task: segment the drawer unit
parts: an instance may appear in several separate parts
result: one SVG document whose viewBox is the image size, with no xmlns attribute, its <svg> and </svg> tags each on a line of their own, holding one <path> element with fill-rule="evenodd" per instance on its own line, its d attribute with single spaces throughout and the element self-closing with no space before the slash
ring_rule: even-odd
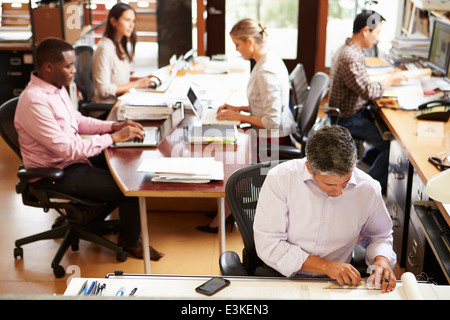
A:
<svg viewBox="0 0 450 320">
<path fill-rule="evenodd" d="M 2 62 L 0 65 L 0 104 L 12 98 L 20 95 L 30 80 L 30 75 L 34 68 L 32 51 L 22 51 L 0 50 L 0 61 Z"/>
<path fill-rule="evenodd" d="M 0 51 L 0 61 L 3 61 L 0 65 L 0 82 L 3 84 L 11 82 L 24 82 L 29 83 L 30 75 L 33 70 L 33 57 L 32 52 L 22 51 Z"/>
<path fill-rule="evenodd" d="M 392 192 L 387 192 L 387 208 L 390 216 L 392 220 L 393 228 L 393 248 L 397 255 L 397 260 L 400 265 L 404 262 L 405 256 L 405 252 L 406 240 L 407 232 L 405 231 L 407 226 L 407 221 L 405 225 L 405 211 L 401 205 L 397 201 L 394 196 Z"/>
<path fill-rule="evenodd" d="M 423 271 L 425 252 L 426 239 L 420 226 L 417 216 L 414 211 L 414 209 L 412 209 L 409 225 L 408 236 L 408 242 L 406 252 L 406 262 L 405 267 L 406 271 L 413 273 L 415 275 L 419 275 Z"/>
<path fill-rule="evenodd" d="M 401 148 L 400 144 L 396 140 L 392 140 L 390 144 L 389 166 L 388 185 L 393 193 L 395 198 L 405 211 L 409 205 L 409 197 L 410 193 L 411 179 L 410 174 L 412 171 L 412 167 L 408 159 Z"/>
<path fill-rule="evenodd" d="M 393 223 L 393 246 L 397 256 L 397 260 L 400 266 L 404 267 L 405 263 L 406 247 L 406 243 L 408 231 L 408 226 L 411 196 L 411 189 L 413 168 L 403 151 L 399 143 L 395 140 L 391 140 L 390 147 L 388 184 L 387 191 L 386 205 Z"/>
<path fill-rule="evenodd" d="M 419 176 L 416 171 L 413 171 L 412 178 L 411 199 L 411 206 L 413 205 L 415 201 L 427 201 L 430 199 L 429 198 L 426 193 L 426 187 Z"/>
</svg>

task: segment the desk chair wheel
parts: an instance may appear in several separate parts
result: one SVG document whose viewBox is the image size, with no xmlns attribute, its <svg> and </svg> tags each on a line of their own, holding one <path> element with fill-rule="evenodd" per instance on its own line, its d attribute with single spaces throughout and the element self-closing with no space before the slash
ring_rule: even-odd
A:
<svg viewBox="0 0 450 320">
<path fill-rule="evenodd" d="M 116 260 L 120 262 L 122 262 L 126 261 L 127 257 L 127 252 L 125 251 L 121 251 L 123 252 L 118 252 L 116 255 Z"/>
<path fill-rule="evenodd" d="M 53 268 L 53 272 L 56 278 L 61 278 L 65 276 L 65 270 L 61 265 L 57 265 L 57 266 Z"/>
<path fill-rule="evenodd" d="M 19 247 L 15 247 L 17 248 L 14 248 L 14 257 L 15 259 L 19 258 L 23 258 L 23 248 Z"/>
</svg>

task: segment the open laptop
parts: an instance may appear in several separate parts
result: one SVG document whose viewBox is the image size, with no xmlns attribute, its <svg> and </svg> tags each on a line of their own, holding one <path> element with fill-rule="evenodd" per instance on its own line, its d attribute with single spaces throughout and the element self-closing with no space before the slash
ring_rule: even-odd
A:
<svg viewBox="0 0 450 320">
<path fill-rule="evenodd" d="M 202 121 L 202 125 L 239 125 L 240 123 L 239 121 L 229 120 L 218 120 L 216 117 L 217 113 L 217 109 L 208 108 L 204 108 L 203 104 L 201 102 L 198 98 L 192 87 L 190 87 L 187 94 L 188 100 L 190 104 L 195 115 Z"/>
<path fill-rule="evenodd" d="M 148 127 L 144 127 L 145 132 L 144 135 L 144 139 L 131 139 L 126 141 L 120 142 L 116 142 L 115 145 L 117 147 L 155 147 L 167 137 L 181 122 L 184 118 L 184 104 L 180 102 L 175 104 L 173 113 L 159 126 Z"/>
</svg>

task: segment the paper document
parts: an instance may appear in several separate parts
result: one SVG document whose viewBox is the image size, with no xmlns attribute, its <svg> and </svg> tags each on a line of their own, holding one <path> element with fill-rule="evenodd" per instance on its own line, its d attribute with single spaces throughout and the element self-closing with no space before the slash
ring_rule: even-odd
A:
<svg viewBox="0 0 450 320">
<path fill-rule="evenodd" d="M 173 111 L 171 104 L 168 101 L 165 95 L 160 93 L 144 92 L 132 91 L 120 97 L 121 105 L 119 109 L 118 116 L 119 120 L 131 119 L 134 120 L 147 120 L 166 119 Z"/>
<path fill-rule="evenodd" d="M 167 106 L 168 104 L 166 96 L 164 94 L 151 92 L 143 92 L 133 90 L 117 98 L 122 101 L 122 105 L 139 106 Z"/>
<path fill-rule="evenodd" d="M 207 183 L 213 180 L 224 180 L 224 171 L 223 162 L 217 161 L 211 157 L 200 158 L 178 157 L 169 158 L 145 159 L 140 165 L 137 170 L 139 172 L 149 172 L 156 173 L 152 181 L 159 182 L 192 183 Z"/>
</svg>

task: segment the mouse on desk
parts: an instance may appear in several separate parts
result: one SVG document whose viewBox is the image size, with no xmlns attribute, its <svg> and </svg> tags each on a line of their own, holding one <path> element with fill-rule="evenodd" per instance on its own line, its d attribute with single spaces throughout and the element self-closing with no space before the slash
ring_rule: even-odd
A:
<svg viewBox="0 0 450 320">
<path fill-rule="evenodd" d="M 450 99 L 439 99 L 425 103 L 418 106 L 418 111 L 415 117 L 420 120 L 430 120 L 447 122 L 450 116 Z"/>
</svg>

